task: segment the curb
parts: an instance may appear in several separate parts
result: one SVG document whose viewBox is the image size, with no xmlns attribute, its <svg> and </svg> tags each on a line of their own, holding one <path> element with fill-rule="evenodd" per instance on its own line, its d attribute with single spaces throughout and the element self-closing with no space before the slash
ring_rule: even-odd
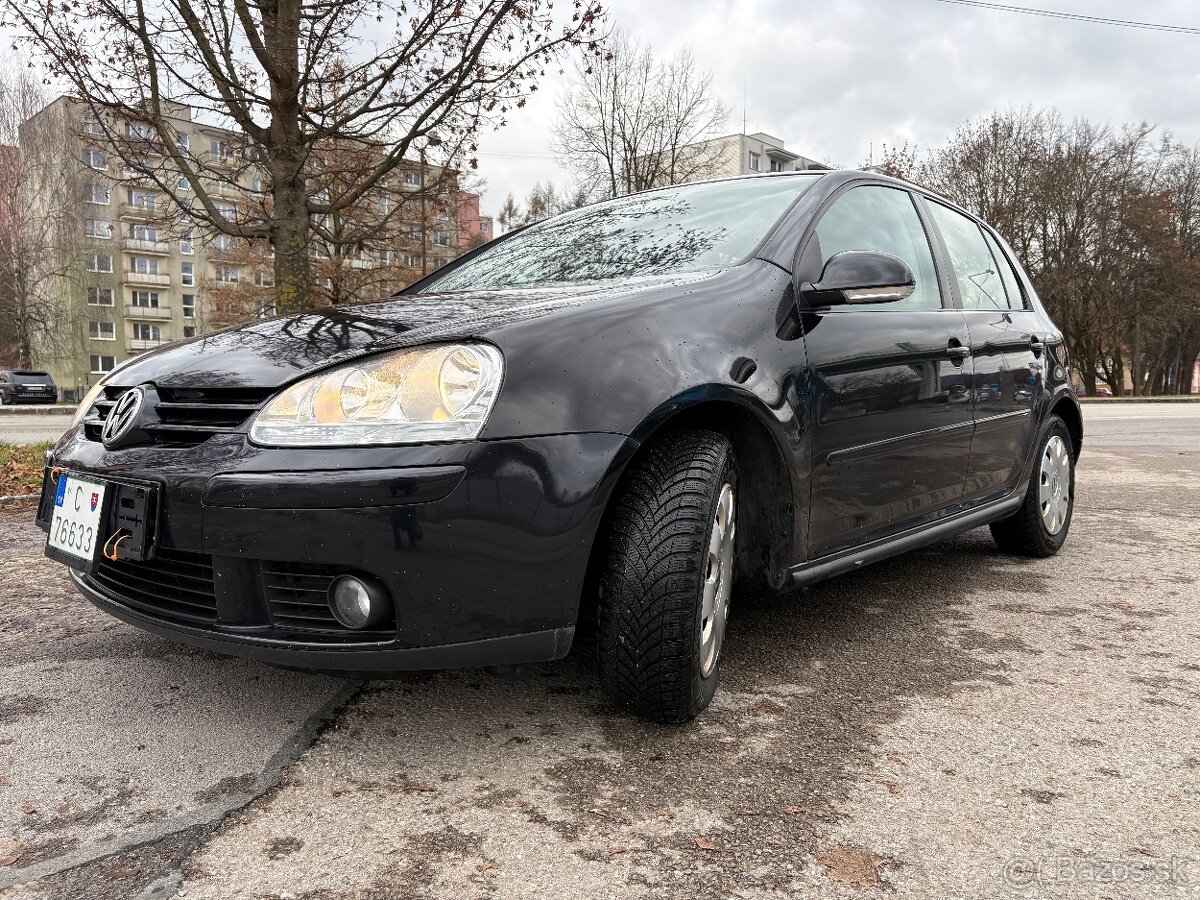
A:
<svg viewBox="0 0 1200 900">
<path fill-rule="evenodd" d="M 74 406 L 53 405 L 49 406 L 37 406 L 33 405 L 23 406 L 12 404 L 6 404 L 0 407 L 0 416 L 9 415 L 15 416 L 32 415 L 48 416 L 59 415 L 72 415 L 78 407 Z"/>
<path fill-rule="evenodd" d="M 0 506 L 11 504 L 24 501 L 39 500 L 40 495 L 22 495 L 0 496 Z"/>
</svg>

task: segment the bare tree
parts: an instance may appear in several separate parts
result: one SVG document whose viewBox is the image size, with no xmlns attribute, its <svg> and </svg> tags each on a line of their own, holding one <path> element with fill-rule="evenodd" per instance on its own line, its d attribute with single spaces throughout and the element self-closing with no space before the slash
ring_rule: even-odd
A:
<svg viewBox="0 0 1200 900">
<path fill-rule="evenodd" d="M 310 242 L 316 221 L 350 210 L 373 195 L 406 160 L 427 158 L 452 167 L 475 152 L 475 135 L 484 127 L 501 125 L 512 108 L 522 105 L 548 63 L 569 47 L 597 48 L 600 7 L 594 0 L 576 0 L 568 14 L 556 15 L 550 0 L 428 0 L 415 6 L 384 0 L 168 0 L 154 4 L 109 0 L 50 5 L 34 0 L 3 0 L 8 25 L 18 31 L 18 47 L 33 51 L 85 103 L 106 144 L 137 163 L 140 177 L 148 179 L 193 221 L 237 239 L 268 241 L 274 250 L 275 291 L 281 312 L 311 304 Z M 228 141 L 205 149 L 183 146 L 171 126 L 174 101 L 190 105 L 204 118 L 235 133 Z M 318 198 L 309 183 L 322 171 L 317 157 L 330 142 L 358 149 L 364 161 L 343 169 L 344 189 Z M 210 187 L 247 173 L 260 174 L 259 202 L 228 207 Z"/>
<path fill-rule="evenodd" d="M 942 192 L 996 226 L 1013 245 L 1058 324 L 1063 327 L 1075 368 L 1090 394 L 1101 378 L 1119 395 L 1128 383 L 1137 394 L 1184 389 L 1183 373 L 1191 374 L 1200 346 L 1200 150 L 1179 146 L 1167 134 L 1155 139 L 1153 128 L 1143 122 L 1118 129 L 1081 119 L 1068 121 L 1055 111 L 1024 108 L 995 114 L 963 125 L 947 143 L 910 168 L 909 177 Z"/>
<path fill-rule="evenodd" d="M 525 199 L 523 207 L 510 193 L 506 198 L 498 214 L 498 220 L 505 231 L 522 227 L 583 206 L 593 199 L 582 185 L 565 192 L 560 192 L 551 181 L 535 184 Z"/>
<path fill-rule="evenodd" d="M 727 117 L 727 109 L 714 95 L 712 73 L 699 69 L 687 47 L 670 60 L 658 61 L 650 48 L 619 31 L 613 33 L 605 57 L 578 62 L 573 85 L 559 98 L 554 149 L 575 168 L 582 169 L 585 188 L 599 196 L 614 197 L 654 187 L 682 183 L 710 175 L 720 163 L 725 149 L 709 140 L 717 136 Z"/>
<path fill-rule="evenodd" d="M 84 291 L 85 252 L 81 223 L 76 214 L 85 190 L 70 154 L 72 126 L 63 115 L 46 116 L 26 122 L 47 103 L 43 87 L 26 72 L 0 71 L 0 170 L 0 351 L 10 364 L 29 368 L 37 360 L 67 358 L 80 350 L 84 341 L 83 326 L 77 313 L 80 304 L 70 301 Z"/>
</svg>

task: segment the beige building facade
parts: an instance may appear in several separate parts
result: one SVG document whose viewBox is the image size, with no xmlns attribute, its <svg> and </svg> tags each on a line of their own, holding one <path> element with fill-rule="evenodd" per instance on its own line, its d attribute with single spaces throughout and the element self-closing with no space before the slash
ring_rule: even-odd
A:
<svg viewBox="0 0 1200 900">
<path fill-rule="evenodd" d="M 79 265 L 64 265 L 55 280 L 62 329 L 69 331 L 35 354 L 35 363 L 52 374 L 65 399 L 79 398 L 98 379 L 131 356 L 250 317 L 272 314 L 273 255 L 270 249 L 196 226 L 178 206 L 191 200 L 187 180 L 179 174 L 173 200 L 154 181 L 139 174 L 154 166 L 160 178 L 172 159 L 152 128 L 136 121 L 90 122 L 87 108 L 64 97 L 54 101 L 21 127 L 21 141 L 32 140 L 41 117 L 69 122 L 62 166 L 73 187 L 68 191 L 32 191 L 25 201 L 42 215 L 61 216 L 65 232 L 76 237 L 59 251 L 77 256 Z M 394 243 L 386 247 L 313 246 L 313 279 L 338 302 L 377 299 L 453 259 L 459 252 L 457 212 L 446 204 L 432 203 L 420 192 L 427 179 L 439 177 L 440 169 L 414 163 L 396 171 L 397 198 L 413 193 L 412 208 Z M 240 204 L 263 204 L 266 191 L 257 168 L 238 153 L 242 143 L 234 133 L 193 120 L 190 107 L 174 104 L 169 124 L 181 151 L 203 162 L 205 188 L 225 214 L 237 216 Z M 121 152 L 112 150 L 112 134 L 120 136 Z M 389 201 L 380 197 L 370 202 L 383 208 Z"/>
</svg>

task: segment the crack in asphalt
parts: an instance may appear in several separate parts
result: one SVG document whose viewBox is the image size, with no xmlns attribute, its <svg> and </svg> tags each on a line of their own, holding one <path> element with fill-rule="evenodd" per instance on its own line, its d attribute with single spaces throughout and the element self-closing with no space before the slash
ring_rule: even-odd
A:
<svg viewBox="0 0 1200 900">
<path fill-rule="evenodd" d="M 50 877 L 62 875 L 145 848 L 186 831 L 196 829 L 196 835 L 188 841 L 171 866 L 146 887 L 140 896 L 152 896 L 161 900 L 173 895 L 182 881 L 182 868 L 187 861 L 228 818 L 277 787 L 285 771 L 303 755 L 355 697 L 365 682 L 350 681 L 323 705 L 304 720 L 280 746 L 257 775 L 252 789 L 192 809 L 187 814 L 101 841 L 87 849 L 64 854 L 0 877 L 0 891 Z"/>
</svg>

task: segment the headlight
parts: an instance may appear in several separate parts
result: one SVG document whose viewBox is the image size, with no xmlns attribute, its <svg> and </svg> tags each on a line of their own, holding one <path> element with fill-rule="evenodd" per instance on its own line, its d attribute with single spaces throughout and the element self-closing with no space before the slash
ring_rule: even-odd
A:
<svg viewBox="0 0 1200 900">
<path fill-rule="evenodd" d="M 249 433 L 253 443 L 269 446 L 319 446 L 401 444 L 474 439 L 480 433 L 498 393 L 503 373 L 503 359 L 497 348 L 483 344 L 437 344 L 378 355 L 338 367 L 290 386 L 256 416 Z"/>
<path fill-rule="evenodd" d="M 102 392 L 108 376 L 99 379 L 96 384 L 91 387 L 82 398 L 73 417 L 70 428 L 78 426 L 83 420 L 88 412 Z"/>
</svg>

